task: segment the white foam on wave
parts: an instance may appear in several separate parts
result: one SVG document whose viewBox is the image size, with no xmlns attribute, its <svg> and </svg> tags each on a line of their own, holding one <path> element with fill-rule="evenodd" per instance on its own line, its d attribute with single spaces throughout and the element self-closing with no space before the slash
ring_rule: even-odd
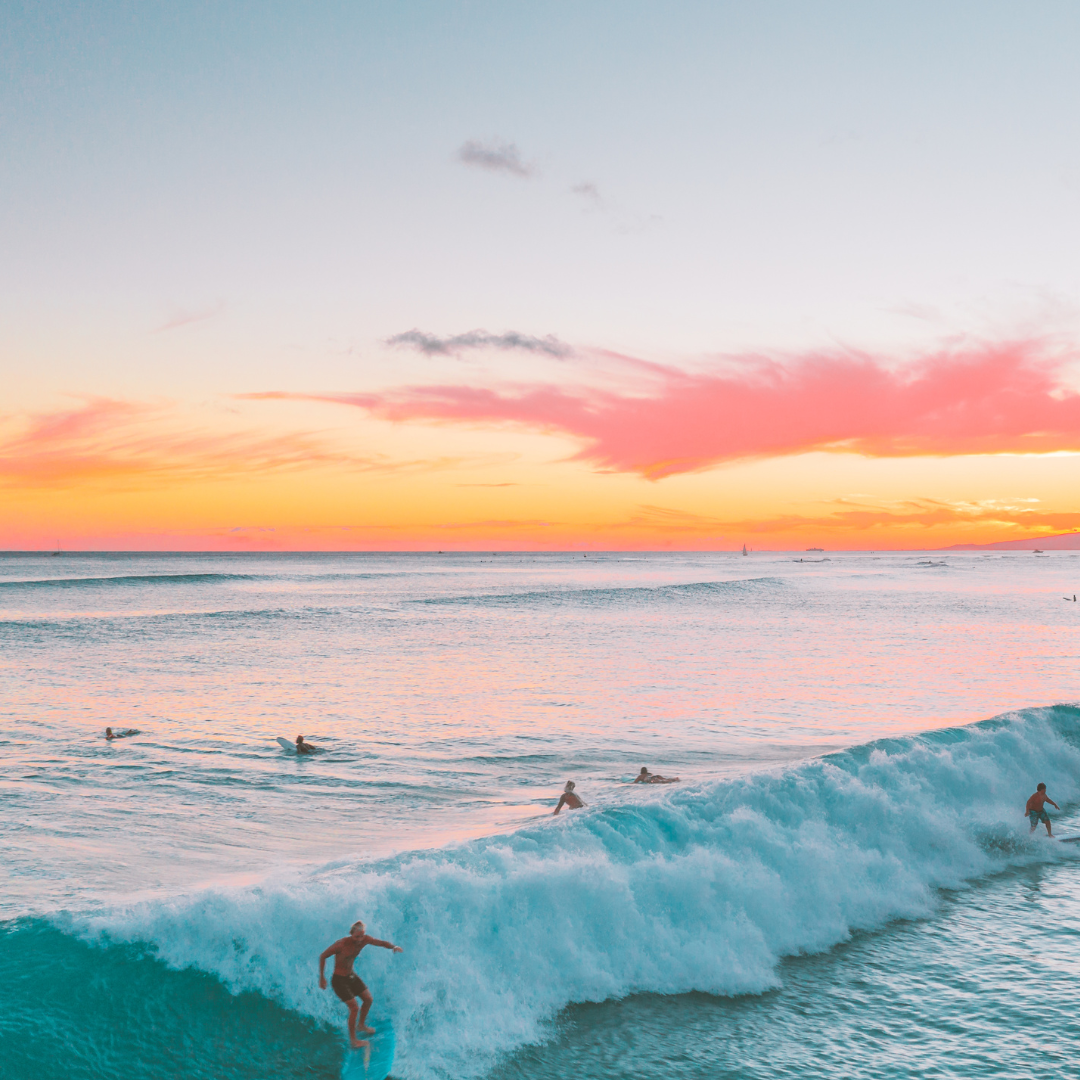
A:
<svg viewBox="0 0 1080 1080">
<path fill-rule="evenodd" d="M 639 992 L 757 993 L 776 985 L 780 958 L 828 949 L 857 931 L 932 912 L 939 888 L 954 888 L 1011 864 L 1054 857 L 1054 846 L 1030 840 L 1022 805 L 1039 780 L 1060 804 L 1075 802 L 1080 786 L 1080 709 L 1058 706 L 922 736 L 886 740 L 779 771 L 664 793 L 654 803 L 583 812 L 510 834 L 383 862 L 326 868 L 301 880 L 271 881 L 254 888 L 208 891 L 178 900 L 145 903 L 84 922 L 86 935 L 150 943 L 167 964 L 213 972 L 235 991 L 255 990 L 303 1013 L 341 1027 L 346 1013 L 330 992 L 316 988 L 317 954 L 359 917 L 372 933 L 405 946 L 403 955 L 368 949 L 357 968 L 376 994 L 376 1008 L 392 1013 L 401 1046 L 395 1075 L 412 1078 L 477 1076 L 513 1048 L 544 1038 L 548 1023 L 570 1002 L 598 1001 Z"/>
</svg>

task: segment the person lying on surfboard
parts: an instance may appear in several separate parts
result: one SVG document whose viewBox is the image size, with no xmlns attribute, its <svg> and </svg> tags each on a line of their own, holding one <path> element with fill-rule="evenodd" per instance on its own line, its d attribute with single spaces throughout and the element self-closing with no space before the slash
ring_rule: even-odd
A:
<svg viewBox="0 0 1080 1080">
<path fill-rule="evenodd" d="M 1025 814 L 1029 816 L 1031 828 L 1029 832 L 1034 833 L 1040 821 L 1045 823 L 1048 836 L 1052 836 L 1051 821 L 1048 814 L 1045 810 L 1045 803 L 1048 802 L 1056 808 L 1061 809 L 1046 793 L 1046 783 L 1039 783 L 1036 792 L 1028 799 L 1025 809 Z"/>
<path fill-rule="evenodd" d="M 350 929 L 349 935 L 333 943 L 319 956 L 319 989 L 326 989 L 327 983 L 324 972 L 325 961 L 331 956 L 335 957 L 334 971 L 331 977 L 331 984 L 335 993 L 349 1009 L 348 1029 L 351 1048 L 356 1049 L 369 1045 L 366 1041 L 356 1039 L 357 1031 L 364 1034 L 374 1034 L 375 1029 L 366 1026 L 366 1019 L 374 999 L 367 986 L 353 970 L 354 961 L 365 946 L 373 945 L 389 949 L 400 954 L 404 949 L 387 941 L 376 939 L 366 934 L 365 924 L 358 920 Z M 357 995 L 361 998 L 363 1005 L 358 1018 Z"/>
<path fill-rule="evenodd" d="M 581 808 L 585 805 L 584 801 L 574 792 L 575 784 L 573 781 L 568 781 L 565 786 L 564 790 L 554 811 L 554 815 L 558 815 L 564 805 L 571 809 Z"/>
<path fill-rule="evenodd" d="M 658 774 L 651 774 L 644 765 L 639 773 L 632 783 L 639 783 L 662 784 L 680 782 L 680 777 L 668 778 Z"/>
</svg>

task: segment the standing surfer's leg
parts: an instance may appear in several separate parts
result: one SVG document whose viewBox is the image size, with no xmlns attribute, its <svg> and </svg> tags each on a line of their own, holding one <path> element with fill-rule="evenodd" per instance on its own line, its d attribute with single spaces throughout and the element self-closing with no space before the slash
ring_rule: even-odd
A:
<svg viewBox="0 0 1080 1080">
<path fill-rule="evenodd" d="M 365 987 L 361 994 L 361 998 L 363 1005 L 359 1015 L 359 1030 L 364 1034 L 371 1034 L 376 1030 L 367 1026 L 366 1021 L 367 1016 L 373 1002 L 373 997 L 370 991 Z"/>
<path fill-rule="evenodd" d="M 359 1009 L 355 998 L 351 998 L 346 1003 L 349 1011 L 348 1024 L 348 1029 L 350 1045 L 355 1049 L 366 1044 L 362 1041 L 358 1040 L 356 1036 L 357 1021 Z"/>
</svg>

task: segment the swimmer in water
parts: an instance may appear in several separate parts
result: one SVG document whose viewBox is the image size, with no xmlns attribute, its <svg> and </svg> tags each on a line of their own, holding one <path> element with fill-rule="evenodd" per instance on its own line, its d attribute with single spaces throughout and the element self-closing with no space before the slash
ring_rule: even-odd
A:
<svg viewBox="0 0 1080 1080">
<path fill-rule="evenodd" d="M 668 778 L 658 774 L 651 774 L 644 765 L 639 773 L 632 783 L 664 784 L 678 782 L 680 781 L 680 777 Z"/>
<path fill-rule="evenodd" d="M 296 752 L 299 754 L 308 754 L 313 753 L 316 748 L 309 743 L 306 743 L 303 735 L 298 735 L 296 739 Z"/>
<path fill-rule="evenodd" d="M 112 740 L 121 737 L 117 734 L 114 734 L 111 727 L 107 727 L 105 730 L 105 738 L 108 740 Z"/>
<path fill-rule="evenodd" d="M 574 792 L 575 784 L 573 781 L 568 781 L 555 809 L 552 815 L 558 815 L 564 805 L 571 809 L 575 809 L 582 808 L 585 804 L 581 798 Z"/>
</svg>

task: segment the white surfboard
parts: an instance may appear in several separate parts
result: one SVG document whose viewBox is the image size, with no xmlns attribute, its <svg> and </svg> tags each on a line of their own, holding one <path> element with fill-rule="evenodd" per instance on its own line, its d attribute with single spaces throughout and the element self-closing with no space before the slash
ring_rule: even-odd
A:
<svg viewBox="0 0 1080 1080">
<path fill-rule="evenodd" d="M 281 737 L 276 737 L 276 740 L 282 749 L 298 754 L 297 748 L 294 741 Z M 305 742 L 305 746 L 308 752 L 312 754 L 320 752 L 322 748 Z"/>
</svg>

